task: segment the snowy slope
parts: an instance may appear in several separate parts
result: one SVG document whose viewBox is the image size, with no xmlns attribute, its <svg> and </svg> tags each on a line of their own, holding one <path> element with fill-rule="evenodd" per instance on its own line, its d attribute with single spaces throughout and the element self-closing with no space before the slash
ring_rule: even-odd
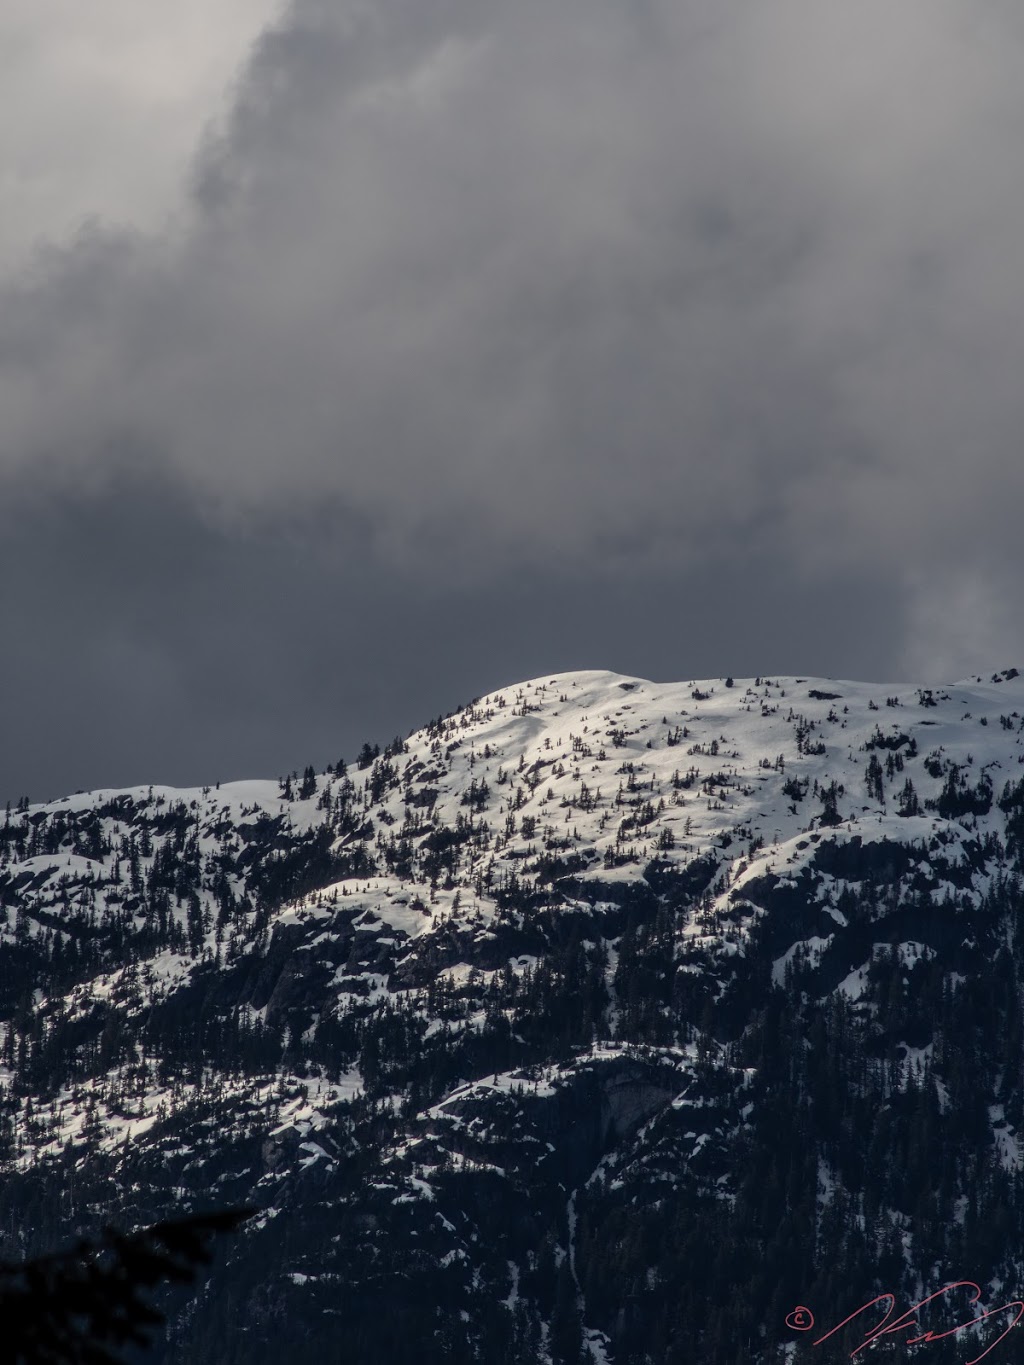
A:
<svg viewBox="0 0 1024 1365">
<path fill-rule="evenodd" d="M 812 1011 L 842 1000 L 869 1048 L 897 1078 L 926 1073 L 941 1107 L 949 1101 L 945 1053 L 911 1001 L 931 970 L 954 989 L 1018 946 L 1013 914 L 1024 835 L 1024 680 L 1012 670 L 939 688 L 786 677 L 659 684 L 593 670 L 528 681 L 486 696 L 344 770 L 183 790 L 160 787 L 86 793 L 8 813 L 0 848 L 0 1078 L 5 1088 L 4 1163 L 25 1182 L 39 1174 L 64 1193 L 75 1172 L 100 1212 L 103 1167 L 138 1211 L 228 1199 L 261 1204 L 252 1237 L 271 1236 L 276 1218 L 344 1185 L 357 1152 L 375 1152 L 353 1208 L 368 1266 L 377 1234 L 426 1247 L 460 1314 L 483 1283 L 525 1315 L 523 1358 L 550 1348 L 528 1331 L 559 1333 L 556 1308 L 528 1286 L 531 1236 L 570 1256 L 570 1191 L 593 1211 L 618 1198 L 646 1208 L 661 1187 L 735 1207 L 743 1197 L 738 1155 L 763 1109 L 746 1042 L 779 991 Z M 453 1177 L 495 1181 L 541 1207 L 493 1263 L 475 1249 L 488 1239 L 484 1206 L 451 1204 Z M 1019 1085 L 1004 1066 L 984 1098 L 986 1142 L 1008 1180 L 1021 1170 Z M 296 1249 L 265 1270 L 317 1304 L 343 1270 L 318 1270 Z M 573 1241 L 573 1285 L 593 1359 L 617 1359 L 609 1318 L 591 1322 Z M 501 1324 L 474 1320 L 479 1352 Z M 425 1231 L 419 1206 L 441 1206 Z"/>
</svg>

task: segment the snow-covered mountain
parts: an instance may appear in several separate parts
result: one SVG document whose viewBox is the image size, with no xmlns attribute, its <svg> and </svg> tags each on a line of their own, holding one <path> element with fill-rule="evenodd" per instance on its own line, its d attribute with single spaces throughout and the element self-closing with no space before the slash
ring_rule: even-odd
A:
<svg viewBox="0 0 1024 1365">
<path fill-rule="evenodd" d="M 135 1225 L 187 1209 L 253 1202 L 261 1209 L 197 1303 L 176 1314 L 164 1360 L 273 1362 L 300 1343 L 317 1359 L 361 1362 L 718 1362 L 832 1358 L 784 1323 L 797 1302 L 834 1324 L 885 1288 L 913 1302 L 952 1279 L 975 1279 L 995 1308 L 1024 1288 L 1024 1145 L 1022 869 L 1024 865 L 1024 680 L 1013 670 L 940 688 L 784 677 L 659 684 L 602 672 L 559 674 L 493 693 L 345 767 L 215 787 L 91 792 L 9 812 L 0 837 L 0 1073 L 3 1255 L 20 1255 L 112 1218 Z M 963 1333 L 927 1349 L 966 1360 Z"/>
</svg>

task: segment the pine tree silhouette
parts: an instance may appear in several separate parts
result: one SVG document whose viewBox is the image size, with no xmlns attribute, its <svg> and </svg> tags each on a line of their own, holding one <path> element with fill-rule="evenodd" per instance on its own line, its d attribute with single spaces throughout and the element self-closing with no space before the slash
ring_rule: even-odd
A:
<svg viewBox="0 0 1024 1365">
<path fill-rule="evenodd" d="M 19 1264 L 0 1263 L 0 1362 L 4 1365 L 120 1365 L 117 1349 L 128 1345 L 149 1346 L 149 1330 L 161 1324 L 165 1317 L 144 1300 L 143 1293 L 168 1280 L 187 1284 L 195 1280 L 199 1266 L 212 1260 L 208 1242 L 215 1233 L 231 1231 L 257 1211 L 253 1209 L 231 1209 L 157 1224 L 126 1236 L 107 1226 L 99 1239 L 80 1241 L 74 1249 Z"/>
</svg>

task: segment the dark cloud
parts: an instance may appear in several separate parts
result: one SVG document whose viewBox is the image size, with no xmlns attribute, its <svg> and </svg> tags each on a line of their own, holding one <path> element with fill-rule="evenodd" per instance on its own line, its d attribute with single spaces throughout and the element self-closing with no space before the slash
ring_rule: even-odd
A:
<svg viewBox="0 0 1024 1365">
<path fill-rule="evenodd" d="M 578 664 L 663 674 L 797 669 L 872 675 L 996 666 L 1024 653 L 1024 627 L 1013 605 L 1024 565 L 1016 525 L 1023 497 L 1024 189 L 1018 175 L 1022 22 L 1009 4 L 935 0 L 828 7 L 795 0 L 608 1 L 382 0 L 370 7 L 299 0 L 262 40 L 240 80 L 232 113 L 195 162 L 191 227 L 173 240 L 88 233 L 0 290 L 0 493 L 33 515 L 3 522 L 6 562 L 25 554 L 30 523 L 48 558 L 3 610 L 27 641 L 9 675 L 28 697 L 33 676 L 76 647 L 82 703 L 113 687 L 123 718 L 179 776 L 216 751 L 223 766 L 247 772 L 405 725 L 509 677 Z M 60 584 L 72 581 L 115 611 L 92 635 L 68 618 Z M 138 565 L 128 586 L 113 575 L 114 547 Z M 280 689 L 254 642 L 287 671 Z M 131 556 L 129 524 L 144 527 L 145 549 Z M 81 782 L 102 780 L 98 748 Z M 62 719 L 67 744 L 82 727 Z"/>
<path fill-rule="evenodd" d="M 729 548 L 713 554 L 682 583 L 659 572 L 605 569 L 556 574 L 526 558 L 499 577 L 481 575 L 456 586 L 432 583 L 428 573 L 389 569 L 369 554 L 365 529 L 336 509 L 327 517 L 234 526 L 200 519 L 194 506 L 160 480 L 119 477 L 86 494 L 19 498 L 0 518 L 0 636 L 5 643 L 0 689 L 0 798 L 47 798 L 76 788 L 151 782 L 200 783 L 254 775 L 279 775 L 296 766 L 353 757 L 365 739 L 383 742 L 480 693 L 521 678 L 576 667 L 607 667 L 662 678 L 820 666 L 877 674 L 893 651 L 898 632 L 885 605 L 886 585 L 868 575 L 810 586 L 779 565 Z"/>
</svg>

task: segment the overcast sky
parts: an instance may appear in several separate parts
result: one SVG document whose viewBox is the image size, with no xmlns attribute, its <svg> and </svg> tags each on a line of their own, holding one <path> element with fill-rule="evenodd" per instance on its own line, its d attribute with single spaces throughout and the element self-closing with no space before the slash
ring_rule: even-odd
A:
<svg viewBox="0 0 1024 1365">
<path fill-rule="evenodd" d="M 148 781 L 203 782 L 319 765 L 410 728 L 490 688 L 541 672 L 600 666 L 662 679 L 774 672 L 938 681 L 1024 662 L 1024 175 L 1024 9 L 1008 0 L 298 0 L 288 6 L 242 0 L 92 0 L 7 0 L 0 24 L 0 639 L 0 798 Z"/>
</svg>

